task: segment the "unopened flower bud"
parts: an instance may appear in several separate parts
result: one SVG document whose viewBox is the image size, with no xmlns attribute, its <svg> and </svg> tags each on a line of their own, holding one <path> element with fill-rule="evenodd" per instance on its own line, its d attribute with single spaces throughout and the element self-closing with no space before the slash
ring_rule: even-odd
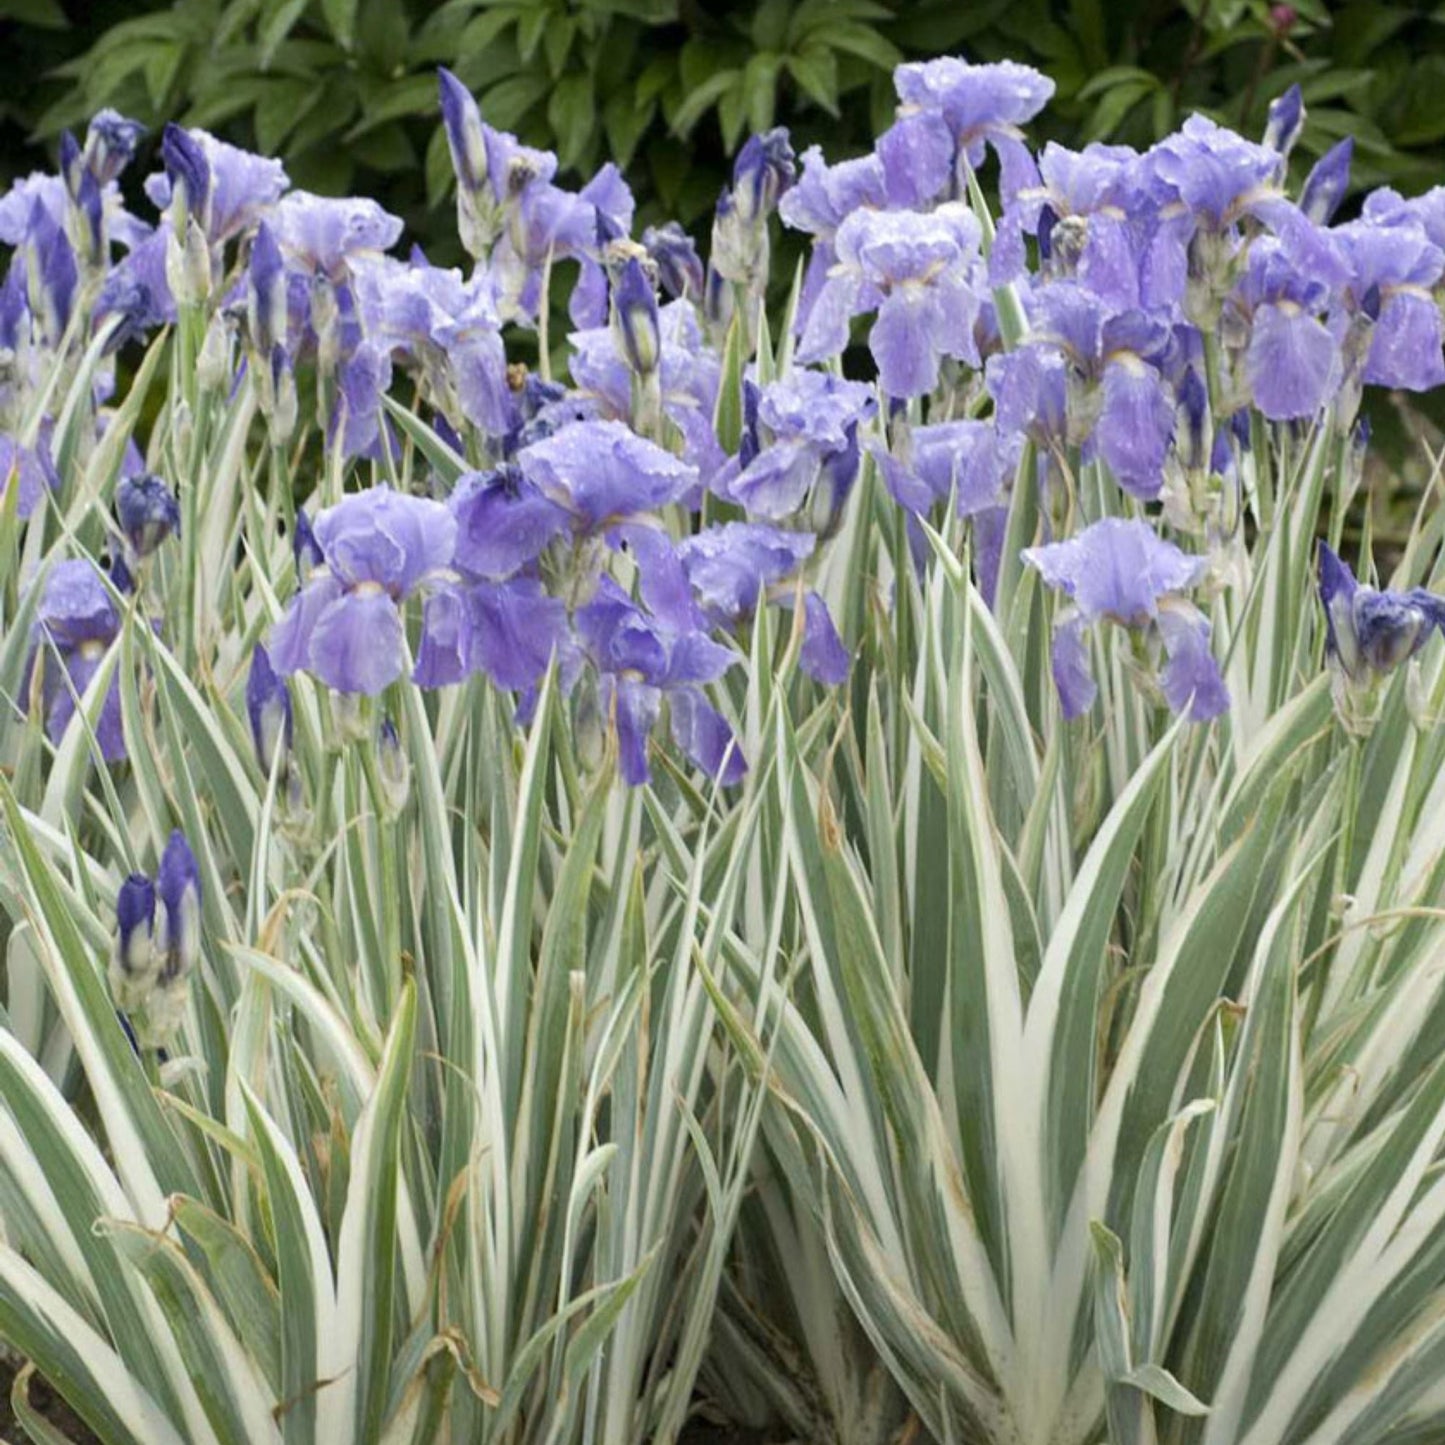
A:
<svg viewBox="0 0 1445 1445">
<path fill-rule="evenodd" d="M 134 1009 L 142 1003 L 154 982 L 158 964 L 153 942 L 156 896 L 154 885 L 144 874 L 135 873 L 129 876 L 119 889 L 116 900 L 117 933 L 110 968 L 110 982 L 117 1005 L 123 1009 Z"/>
<path fill-rule="evenodd" d="M 195 857 L 182 832 L 175 829 L 168 842 L 158 871 L 156 888 L 163 910 L 156 936 L 156 946 L 162 957 L 158 982 L 165 985 L 186 977 L 199 961 L 201 934 L 201 896 L 199 870 Z"/>
<path fill-rule="evenodd" d="M 231 378 L 230 341 L 228 324 L 219 312 L 210 320 L 196 364 L 197 382 L 203 390 L 215 392 L 227 387 Z"/>
<path fill-rule="evenodd" d="M 179 503 L 175 495 L 160 478 L 149 474 L 134 478 L 123 478 L 117 486 L 115 502 L 119 524 L 136 558 L 145 558 L 154 553 L 172 532 L 179 535 L 181 524 Z"/>
<path fill-rule="evenodd" d="M 108 108 L 100 111 L 92 119 L 88 128 L 83 157 L 85 164 L 102 187 L 118 177 L 134 157 L 138 143 L 146 133 L 146 128 L 138 122 L 127 119 L 114 110 Z"/>
<path fill-rule="evenodd" d="M 283 258 L 272 227 L 262 220 L 254 238 L 246 278 L 247 325 L 252 349 L 263 357 L 269 357 L 276 346 L 285 344 L 288 333 L 288 308 L 287 281 Z"/>
<path fill-rule="evenodd" d="M 625 262 L 613 289 L 613 322 L 622 352 L 634 373 L 643 376 L 653 373 L 660 363 L 661 346 L 659 312 L 655 291 L 641 260 L 634 257 Z"/>
<path fill-rule="evenodd" d="M 168 232 L 166 251 L 166 280 L 176 301 L 181 306 L 202 305 L 209 297 L 212 283 L 210 254 L 203 231 L 193 217 L 186 217 L 183 228 Z"/>
<path fill-rule="evenodd" d="M 1309 219 L 1318 225 L 1329 225 L 1348 190 L 1354 141 L 1352 136 L 1346 136 L 1326 153 L 1315 165 L 1307 178 L 1300 196 L 1300 208 Z"/>
<path fill-rule="evenodd" d="M 1294 84 L 1272 102 L 1269 108 L 1266 127 L 1262 139 L 1263 146 L 1276 152 L 1283 158 L 1287 158 L 1302 131 L 1306 114 L 1300 85 Z"/>
<path fill-rule="evenodd" d="M 254 650 L 246 691 L 247 710 L 257 759 L 263 771 L 270 772 L 278 748 L 291 749 L 293 735 L 293 715 L 289 690 L 285 681 L 274 671 L 268 650 L 258 643 Z"/>
<path fill-rule="evenodd" d="M 398 815 L 405 807 L 409 794 L 411 768 L 401 745 L 395 725 L 390 718 L 383 718 L 378 729 L 377 742 L 377 768 L 385 803 L 392 816 Z"/>
<path fill-rule="evenodd" d="M 170 206 L 173 229 L 179 238 L 188 231 L 188 222 L 196 221 L 203 226 L 209 209 L 211 182 L 210 164 L 199 142 L 186 129 L 168 122 L 162 134 L 161 155 L 171 189 Z"/>
</svg>

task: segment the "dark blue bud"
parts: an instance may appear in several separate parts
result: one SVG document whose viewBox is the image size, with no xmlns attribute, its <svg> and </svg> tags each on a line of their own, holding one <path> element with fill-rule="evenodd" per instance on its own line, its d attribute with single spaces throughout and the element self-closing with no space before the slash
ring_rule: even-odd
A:
<svg viewBox="0 0 1445 1445">
<path fill-rule="evenodd" d="M 1288 157 L 1302 130 L 1306 113 L 1300 85 L 1294 84 L 1271 103 L 1262 142 L 1266 148 L 1273 150 L 1283 157 Z"/>
<path fill-rule="evenodd" d="M 274 347 L 285 344 L 288 328 L 288 303 L 286 274 L 282 254 L 273 230 L 265 220 L 259 224 L 252 246 L 246 285 L 247 317 L 253 348 L 263 356 L 269 356 Z"/>
<path fill-rule="evenodd" d="M 438 70 L 440 103 L 447 140 L 457 181 L 464 190 L 474 193 L 480 189 L 487 177 L 487 154 L 485 136 L 476 103 L 470 92 L 452 72 L 441 66 Z"/>
<path fill-rule="evenodd" d="M 163 163 L 172 188 L 172 203 L 177 207 L 180 219 L 193 214 L 203 226 L 210 194 L 211 176 L 209 163 L 200 145 L 188 131 L 173 123 L 167 123 L 162 134 L 161 153 Z"/>
<path fill-rule="evenodd" d="M 1249 411 L 1245 409 L 1240 409 L 1231 414 L 1229 421 L 1230 428 L 1235 438 L 1241 455 L 1247 455 L 1251 449 L 1252 439 L 1250 417 Z"/>
<path fill-rule="evenodd" d="M 1376 283 L 1371 285 L 1360 299 L 1360 310 L 1373 322 L 1379 319 L 1382 302 L 1380 286 Z"/>
<path fill-rule="evenodd" d="M 150 879 L 143 874 L 136 873 L 130 875 L 121 885 L 116 898 L 117 933 L 115 959 L 122 974 L 129 979 L 146 975 L 151 965 L 156 898 L 156 890 Z"/>
<path fill-rule="evenodd" d="M 44 335 L 51 346 L 58 344 L 70 320 L 79 274 L 75 253 L 67 236 L 40 202 L 36 201 L 31 214 L 29 229 L 29 260 L 26 273 L 29 286 L 30 312 L 40 318 Z"/>
<path fill-rule="evenodd" d="M 153 554 L 164 540 L 174 532 L 179 535 L 181 520 L 179 504 L 175 495 L 160 478 L 148 474 L 135 478 L 123 478 L 116 488 L 116 511 L 121 528 L 136 557 L 143 558 Z"/>
<path fill-rule="evenodd" d="M 754 380 L 743 378 L 743 423 L 741 432 L 738 461 L 744 469 L 756 458 L 761 448 L 758 426 L 758 416 L 760 401 L 760 390 Z"/>
<path fill-rule="evenodd" d="M 110 560 L 107 570 L 111 582 L 117 591 L 123 594 L 132 594 L 135 589 L 134 579 L 123 558 L 116 554 Z"/>
<path fill-rule="evenodd" d="M 92 265 L 101 266 L 105 260 L 104 212 L 103 197 L 99 183 L 90 171 L 82 169 L 79 173 L 79 179 L 74 204 L 81 223 L 79 228 L 82 233 L 85 252 Z"/>
<path fill-rule="evenodd" d="M 297 508 L 292 541 L 298 579 L 304 582 L 312 569 L 323 564 L 324 555 L 315 535 L 305 508 Z"/>
<path fill-rule="evenodd" d="M 27 278 L 22 254 L 17 252 L 7 270 L 4 283 L 0 287 L 0 350 L 15 351 L 19 347 L 23 324 L 27 321 L 29 312 L 27 301 Z"/>
<path fill-rule="evenodd" d="M 156 891 L 164 910 L 157 943 L 164 956 L 160 976 L 161 983 L 167 983 L 183 976 L 194 967 L 200 952 L 200 916 L 201 894 L 199 870 L 195 857 L 183 833 L 178 829 L 173 831 L 162 856 L 157 876 Z"/>
<path fill-rule="evenodd" d="M 1185 371 L 1176 391 L 1180 416 L 1183 423 L 1183 433 L 1180 446 L 1181 460 L 1188 469 L 1199 470 L 1205 465 L 1211 455 L 1212 427 L 1207 388 L 1195 369 L 1189 366 Z"/>
<path fill-rule="evenodd" d="M 1041 262 L 1046 262 L 1051 258 L 1052 248 L 1052 235 L 1059 218 L 1057 214 L 1051 206 L 1046 203 L 1041 208 L 1038 222 L 1037 237 Z"/>
<path fill-rule="evenodd" d="M 647 375 L 656 371 L 660 362 L 661 342 L 658 304 L 654 288 L 641 261 L 634 257 L 624 264 L 613 288 L 613 316 L 622 350 L 630 368 L 638 375 Z"/>
<path fill-rule="evenodd" d="M 289 751 L 293 740 L 293 717 L 291 700 L 286 682 L 274 671 L 269 654 L 263 645 L 258 644 L 254 650 L 246 691 L 247 708 L 256 755 L 262 770 L 269 773 L 278 745 Z"/>
<path fill-rule="evenodd" d="M 1300 198 L 1300 208 L 1309 219 L 1319 225 L 1329 225 L 1348 190 L 1354 141 L 1352 136 L 1346 136 L 1326 153 L 1314 166 L 1305 182 Z"/>
<path fill-rule="evenodd" d="M 81 149 L 70 131 L 66 130 L 61 133 L 59 144 L 59 172 L 69 194 L 73 200 L 77 198 L 80 178 L 83 169 Z"/>
<path fill-rule="evenodd" d="M 1368 449 L 1372 436 L 1372 425 L 1367 415 L 1361 415 L 1356 422 L 1352 434 L 1352 442 L 1356 451 L 1362 453 Z"/>
</svg>

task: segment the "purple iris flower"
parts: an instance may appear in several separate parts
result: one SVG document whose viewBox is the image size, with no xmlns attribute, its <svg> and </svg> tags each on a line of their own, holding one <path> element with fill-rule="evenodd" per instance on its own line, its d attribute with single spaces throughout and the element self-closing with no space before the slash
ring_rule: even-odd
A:
<svg viewBox="0 0 1445 1445">
<path fill-rule="evenodd" d="M 953 140 L 960 174 L 964 164 L 976 171 L 983 163 L 986 147 L 993 147 L 1001 167 L 1001 188 L 1007 202 L 1021 187 L 1034 183 L 1037 173 L 1019 128 L 1038 114 L 1054 94 L 1055 82 L 1032 68 L 1010 61 L 975 66 L 960 58 L 947 57 L 902 65 L 893 73 L 903 121 L 911 115 L 936 115 L 944 121 Z"/>
<path fill-rule="evenodd" d="M 1319 544 L 1319 591 L 1327 628 L 1327 656 L 1332 666 L 1351 684 L 1367 685 L 1373 680 L 1391 672 L 1423 647 L 1432 628 L 1445 631 L 1445 599 L 1419 587 L 1406 592 L 1382 591 L 1360 583 L 1326 543 Z"/>
<path fill-rule="evenodd" d="M 699 483 L 696 469 L 615 421 L 584 421 L 569 426 L 519 452 L 516 460 L 524 478 L 542 495 L 568 514 L 576 530 L 597 533 L 631 518 L 692 497 Z"/>
<path fill-rule="evenodd" d="M 43 216 L 59 228 L 64 226 L 69 203 L 65 182 L 59 176 L 37 172 L 13 182 L 10 188 L 0 199 L 0 242 L 18 250 L 28 242 L 32 228 Z"/>
<path fill-rule="evenodd" d="M 454 560 L 458 569 L 479 579 L 502 580 L 515 575 L 535 562 L 554 539 L 570 531 L 572 520 L 570 511 L 543 493 L 516 464 L 506 464 L 494 471 L 465 473 L 452 492 L 447 503 L 458 524 Z"/>
<path fill-rule="evenodd" d="M 682 541 L 676 548 L 689 583 L 695 592 L 709 622 L 729 629 L 753 614 L 760 597 L 795 574 L 816 547 L 812 533 L 789 531 L 759 523 L 732 522 L 708 528 Z"/>
<path fill-rule="evenodd" d="M 416 259 L 409 265 L 384 256 L 365 265 L 356 277 L 355 290 L 367 334 L 388 353 L 420 370 L 432 404 L 459 426 L 465 421 L 491 437 L 504 437 L 515 425 L 514 404 L 506 381 L 506 360 L 490 279 L 484 272 L 470 282 L 463 282 L 460 272 L 430 266 Z"/>
<path fill-rule="evenodd" d="M 263 212 L 280 198 L 289 183 L 282 163 L 233 147 L 200 129 L 185 130 L 168 123 L 161 143 L 166 172 L 147 178 L 144 191 L 158 209 L 167 209 L 178 190 L 184 190 L 184 203 L 213 249 L 253 227 Z"/>
<path fill-rule="evenodd" d="M 1320 317 L 1332 300 L 1331 288 L 1301 273 L 1279 241 L 1262 236 L 1250 248 L 1246 271 L 1228 304 L 1247 321 L 1249 341 L 1244 364 L 1256 407 L 1270 420 L 1313 417 L 1335 396 L 1343 377 L 1339 343 Z"/>
<path fill-rule="evenodd" d="M 1027 430 L 1054 436 L 1059 417 L 1039 414 L 1037 407 L 1058 404 L 1057 382 L 1048 390 L 1049 352 L 1061 357 L 1067 369 L 1066 388 L 1072 386 L 1079 403 L 1070 419 L 1087 437 L 1090 450 L 1103 459 L 1124 490 L 1145 501 L 1158 496 L 1175 425 L 1175 399 L 1158 365 L 1170 343 L 1171 329 L 1158 317 L 1136 309 L 1112 313 L 1099 298 L 1073 282 L 1061 281 L 1036 289 L 1029 300 L 1030 340 L 1009 358 L 990 358 L 988 376 L 999 422 L 1006 431 Z M 1032 364 L 1025 356 L 1037 349 L 1045 354 Z"/>
<path fill-rule="evenodd" d="M 1445 382 L 1440 312 L 1433 293 L 1445 274 L 1445 251 L 1435 244 L 1413 214 L 1407 212 L 1388 225 L 1369 217 L 1333 229 L 1332 235 L 1340 241 L 1348 259 L 1350 275 L 1343 292 L 1347 310 L 1372 321 L 1363 372 L 1365 383 L 1424 392 Z"/>
<path fill-rule="evenodd" d="M 0 508 L 8 501 L 8 489 L 13 483 L 17 488 L 17 515 L 20 521 L 30 517 L 47 492 L 59 486 L 59 478 L 50 452 L 47 434 L 43 430 L 33 446 L 23 446 L 17 437 L 0 434 Z"/>
<path fill-rule="evenodd" d="M 742 452 L 713 479 L 713 490 L 757 516 L 775 521 L 795 514 L 814 496 L 813 513 L 823 527 L 838 513 L 857 474 L 859 462 L 858 430 L 877 410 L 872 388 L 826 373 L 796 367 L 788 376 L 758 389 L 748 382 L 748 426 Z M 826 495 L 817 496 L 820 484 Z"/>
<path fill-rule="evenodd" d="M 1169 707 L 1177 713 L 1188 707 L 1191 721 L 1206 721 L 1228 708 L 1228 694 L 1209 648 L 1210 627 L 1206 618 L 1181 593 L 1198 582 L 1207 566 L 1206 559 L 1187 556 L 1143 521 L 1104 518 L 1070 540 L 1024 550 L 1023 559 L 1037 569 L 1045 583 L 1063 591 L 1073 603 L 1056 618 L 1052 651 L 1053 671 L 1065 717 L 1076 718 L 1091 709 L 1098 691 L 1089 667 L 1086 631 L 1105 620 L 1136 630 L 1145 629 L 1160 640 L 1167 659 L 1157 681 Z"/>
<path fill-rule="evenodd" d="M 677 632 L 667 628 L 632 601 L 612 579 L 604 576 L 593 599 L 577 611 L 577 636 L 599 676 L 599 703 L 616 727 L 622 776 L 629 785 L 643 784 L 651 778 L 646 746 L 664 701 L 669 703 L 673 740 L 688 757 L 725 786 L 738 782 L 747 770 L 729 724 L 705 696 L 701 686 L 717 679 L 738 660 L 735 653 L 698 631 Z"/>
<path fill-rule="evenodd" d="M 287 261 L 305 274 L 339 282 L 351 277 L 355 261 L 388 251 L 401 236 L 404 223 L 368 198 L 326 198 L 295 190 L 281 198 L 269 213 L 268 222 Z"/>
<path fill-rule="evenodd" d="M 814 243 L 799 298 L 795 327 L 802 334 L 813 304 L 837 258 L 834 243 L 838 228 L 849 215 L 860 209 L 886 209 L 890 202 L 888 181 L 884 163 L 877 153 L 827 166 L 820 148 L 813 145 L 802 155 L 802 170 L 795 184 L 781 198 L 778 212 L 786 225 L 814 236 Z"/>
<path fill-rule="evenodd" d="M 46 731 L 52 741 L 59 743 L 74 713 L 76 700 L 82 697 L 120 631 L 122 618 L 111 591 L 95 564 L 82 558 L 57 562 L 46 576 L 34 627 L 31 666 L 39 666 Z M 109 763 L 126 758 L 119 676 L 114 676 L 104 701 L 96 732 L 103 758 Z"/>
<path fill-rule="evenodd" d="M 533 183 L 548 184 L 556 171 L 557 163 L 554 155 L 520 145 L 514 136 L 493 130 L 482 121 L 474 98 L 457 77 L 443 67 L 438 69 L 440 100 L 444 126 L 457 183 L 458 223 L 462 243 L 475 260 L 486 262 L 506 225 L 508 210 Z"/>
<path fill-rule="evenodd" d="M 579 197 L 592 221 L 590 235 L 581 233 L 571 249 L 558 253 L 560 258 L 568 257 L 578 259 L 580 270 L 578 280 L 569 299 L 569 317 L 575 327 L 585 328 L 607 324 L 609 316 L 609 251 L 615 244 L 628 248 L 635 207 L 633 194 L 615 165 L 607 162 L 581 190 Z"/>
<path fill-rule="evenodd" d="M 1066 444 L 1069 439 L 1068 399 L 1069 367 L 1061 350 L 1050 345 L 1026 344 L 1012 351 L 989 356 L 985 366 L 985 383 L 994 403 L 995 420 L 1001 432 L 1026 436 L 1046 452 Z"/>
<path fill-rule="evenodd" d="M 753 615 L 760 600 L 791 608 L 796 600 L 796 576 L 817 545 L 812 533 L 791 531 L 753 522 L 732 522 L 707 529 L 683 541 L 676 550 L 688 583 L 709 623 L 730 630 Z M 809 676 L 830 686 L 846 680 L 852 662 L 823 599 L 811 589 L 803 594 L 804 628 L 799 663 Z"/>
<path fill-rule="evenodd" d="M 1189 305 L 1200 325 L 1209 319 L 1202 310 L 1227 277 L 1238 242 L 1237 225 L 1248 216 L 1260 221 L 1282 240 L 1297 267 L 1327 283 L 1344 276 L 1338 247 L 1280 189 L 1281 158 L 1274 149 L 1253 143 L 1197 113 L 1188 119 L 1180 131 L 1155 145 L 1140 161 L 1138 175 L 1157 206 L 1157 220 L 1145 267 L 1145 300 L 1154 305 Z"/>
<path fill-rule="evenodd" d="M 1040 185 L 1020 189 L 1001 219 L 990 264 L 995 279 L 1013 280 L 1024 271 L 1023 233 L 1038 237 L 1042 270 L 1051 277 L 1074 279 L 1113 307 L 1128 308 L 1140 305 L 1140 273 L 1151 227 L 1152 208 L 1137 178 L 1138 154 L 1130 147 L 1093 143 L 1077 153 L 1049 141 L 1039 158 Z"/>
<path fill-rule="evenodd" d="M 143 558 L 152 554 L 170 534 L 180 534 L 181 520 L 179 503 L 174 492 L 157 476 L 143 475 L 137 478 L 123 477 L 116 489 L 115 504 L 120 527 L 136 558 Z"/>
<path fill-rule="evenodd" d="M 848 343 L 851 317 L 877 310 L 869 341 L 884 393 L 895 398 L 925 395 L 937 386 L 941 356 L 948 355 L 979 364 L 974 332 L 983 284 L 979 256 L 980 226 L 975 216 L 964 204 L 949 203 L 931 213 L 858 211 L 842 222 L 835 239 L 838 261 L 817 296 L 798 347 L 798 360 L 808 363 L 839 355 Z"/>
<path fill-rule="evenodd" d="M 926 515 L 935 503 L 955 494 L 959 516 L 972 516 L 997 507 L 1004 500 L 1006 485 L 1016 472 L 1022 449 L 1022 435 L 1001 430 L 994 420 L 959 420 L 914 428 L 908 432 L 897 457 L 879 447 L 872 449 L 889 488 L 898 503 L 914 514 Z"/>
<path fill-rule="evenodd" d="M 376 695 L 402 675 L 408 660 L 401 607 L 409 597 L 438 577 L 452 563 L 457 527 L 452 515 L 443 504 L 377 488 L 348 497 L 317 515 L 313 530 L 326 566 L 316 570 L 270 634 L 270 652 L 276 672 L 283 676 L 309 670 L 335 691 Z"/>
<path fill-rule="evenodd" d="M 547 593 L 538 577 L 519 574 L 499 581 L 469 578 L 434 591 L 425 603 L 421 642 L 414 679 L 423 688 L 454 684 L 477 672 L 485 674 L 498 689 L 523 692 L 535 687 L 555 655 L 560 661 L 565 683 L 575 671 L 565 605 Z"/>
<path fill-rule="evenodd" d="M 110 270 L 102 282 L 95 304 L 96 318 L 111 316 L 121 319 L 111 349 L 117 349 L 129 341 L 140 339 L 152 331 L 177 319 L 177 306 L 171 290 L 166 266 L 168 233 L 163 229 L 153 233 L 134 248 Z"/>
</svg>

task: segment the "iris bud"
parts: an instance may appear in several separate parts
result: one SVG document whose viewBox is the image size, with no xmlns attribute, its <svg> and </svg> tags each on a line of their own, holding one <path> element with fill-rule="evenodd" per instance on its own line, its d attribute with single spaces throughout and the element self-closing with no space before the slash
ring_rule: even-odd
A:
<svg viewBox="0 0 1445 1445">
<path fill-rule="evenodd" d="M 289 690 L 284 680 L 273 669 L 269 653 L 263 645 L 257 644 L 254 650 L 246 691 L 247 708 L 256 755 L 263 771 L 269 772 L 279 746 L 289 751 L 293 736 L 293 716 Z"/>
<path fill-rule="evenodd" d="M 157 947 L 162 956 L 158 983 L 165 985 L 179 981 L 188 975 L 199 959 L 201 932 L 201 897 L 199 871 L 195 857 L 182 832 L 174 830 L 167 844 L 158 872 L 156 889 L 163 907 L 161 923 L 157 933 Z"/>
<path fill-rule="evenodd" d="M 120 1007 L 130 1009 L 140 1005 L 154 982 L 157 962 L 153 942 L 156 896 L 154 884 L 143 874 L 136 873 L 129 876 L 120 887 L 116 900 L 117 933 L 110 971 L 111 988 Z"/>
<path fill-rule="evenodd" d="M 144 558 L 154 553 L 171 533 L 179 534 L 181 525 L 180 509 L 176 496 L 159 477 L 144 475 L 137 478 L 123 478 L 116 489 L 116 510 L 122 530 L 136 558 Z"/>
</svg>

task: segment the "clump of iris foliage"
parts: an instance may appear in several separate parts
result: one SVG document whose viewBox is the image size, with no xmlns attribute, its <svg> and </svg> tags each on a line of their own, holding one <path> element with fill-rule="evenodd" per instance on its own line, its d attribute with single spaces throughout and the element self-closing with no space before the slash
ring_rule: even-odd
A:
<svg viewBox="0 0 1445 1445">
<path fill-rule="evenodd" d="M 0 1026 L 0 1336 L 23 1361 L 12 1402 L 23 1429 L 53 1440 L 27 1393 L 38 1369 L 105 1442 L 673 1442 L 694 1412 L 806 1442 L 1238 1445 L 1437 1442 L 1445 1430 L 1445 665 L 1441 503 L 1432 490 L 1391 573 L 1339 552 L 1368 440 L 1356 418 L 1365 388 L 1440 387 L 1445 195 L 1375 193 L 1341 225 L 1350 143 L 1324 156 L 1297 197 L 1280 188 L 1303 108 L 1287 93 L 1258 143 L 1197 116 L 1152 149 L 1025 147 L 1052 84 L 1028 67 L 943 59 L 899 68 L 897 117 L 868 156 L 832 165 L 773 130 L 742 148 L 704 257 L 676 225 L 633 234 L 629 189 L 611 166 L 575 195 L 553 184 L 555 160 L 491 129 L 446 71 L 440 89 L 470 276 L 399 253 L 402 225 L 372 202 L 294 192 L 279 163 L 170 127 L 139 218 L 119 187 L 138 132 L 113 112 L 0 202 L 0 239 L 13 249 L 0 299 L 4 1011 Z M 770 243 L 781 223 L 813 238 L 784 315 L 766 312 Z M 545 328 L 558 287 L 571 294 L 564 372 Z"/>
</svg>

